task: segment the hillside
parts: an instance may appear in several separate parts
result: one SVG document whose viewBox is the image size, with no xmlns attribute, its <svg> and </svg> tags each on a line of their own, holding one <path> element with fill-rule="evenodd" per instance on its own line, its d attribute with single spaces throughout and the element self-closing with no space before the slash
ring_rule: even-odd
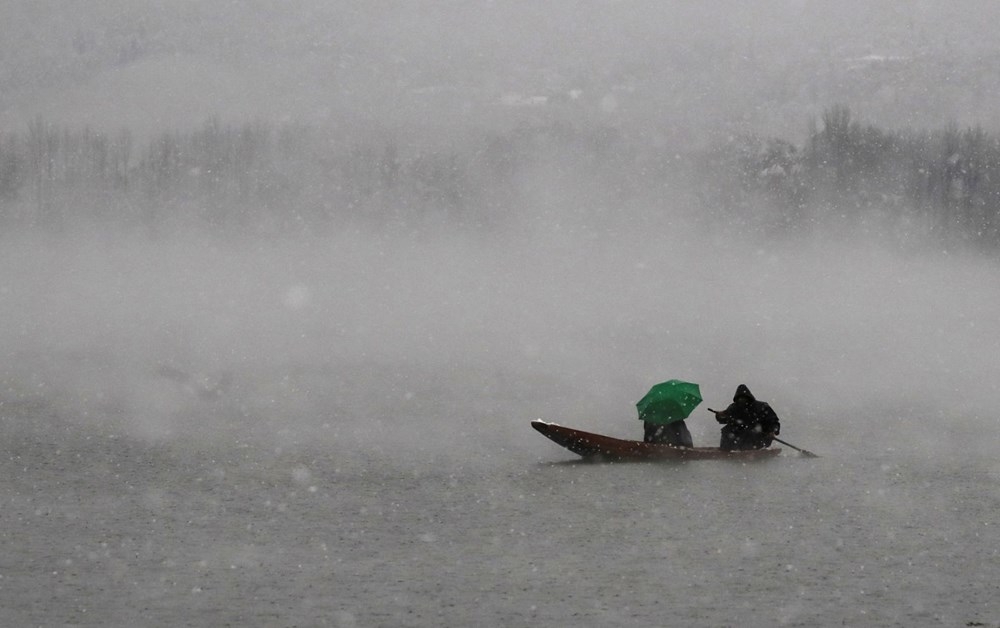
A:
<svg viewBox="0 0 1000 628">
<path fill-rule="evenodd" d="M 433 2 L 361 5 L 343 2 L 284 2 L 220 3 L 101 0 L 81 15 L 77 2 L 56 0 L 3 4 L 0 20 L 11 27 L 0 46 L 0 128 L 20 130 L 37 115 L 60 125 L 130 128 L 141 133 L 196 126 L 214 114 L 233 121 L 256 118 L 341 124 L 363 118 L 391 125 L 450 126 L 504 124 L 546 115 L 580 121 L 593 118 L 644 133 L 654 129 L 667 140 L 701 143 L 710 131 L 756 130 L 783 135 L 804 135 L 807 123 L 833 102 L 846 103 L 866 119 L 879 125 L 937 127 L 948 121 L 994 128 L 990 96 L 1000 90 L 1000 52 L 989 29 L 1000 16 L 1000 7 L 989 3 L 880 5 L 858 2 L 823 5 L 785 0 L 749 9 L 736 2 L 708 9 L 686 3 L 533 2 Z"/>
</svg>

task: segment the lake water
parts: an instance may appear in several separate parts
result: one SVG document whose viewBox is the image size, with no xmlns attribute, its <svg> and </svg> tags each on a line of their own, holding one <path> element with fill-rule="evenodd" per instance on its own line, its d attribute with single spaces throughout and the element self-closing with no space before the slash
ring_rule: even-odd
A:
<svg viewBox="0 0 1000 628">
<path fill-rule="evenodd" d="M 786 450 L 779 458 L 746 464 L 733 462 L 594 464 L 581 461 L 532 431 L 526 419 L 510 431 L 470 426 L 446 448 L 403 444 L 358 448 L 358 438 L 323 435 L 330 425 L 292 434 L 224 422 L 214 405 L 192 419 L 215 424 L 210 433 L 189 425 L 183 434 L 136 440 L 106 417 L 76 422 L 43 398 L 19 399 L 1 405 L 3 556 L 0 572 L 0 624 L 12 626 L 314 626 L 633 626 L 1000 625 L 998 527 L 1000 464 L 985 452 L 927 459 L 904 452 L 807 442 L 823 456 L 808 460 Z M 610 427 L 623 436 L 634 422 Z"/>
</svg>

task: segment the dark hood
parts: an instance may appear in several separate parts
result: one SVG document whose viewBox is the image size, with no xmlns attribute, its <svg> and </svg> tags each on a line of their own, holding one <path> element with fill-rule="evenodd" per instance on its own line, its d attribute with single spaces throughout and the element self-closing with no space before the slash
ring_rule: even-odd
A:
<svg viewBox="0 0 1000 628">
<path fill-rule="evenodd" d="M 747 399 L 751 402 L 757 401 L 754 396 L 746 385 L 740 384 L 737 389 L 734 395 L 733 401 L 736 402 L 739 398 L 744 397 L 749 398 Z"/>
</svg>

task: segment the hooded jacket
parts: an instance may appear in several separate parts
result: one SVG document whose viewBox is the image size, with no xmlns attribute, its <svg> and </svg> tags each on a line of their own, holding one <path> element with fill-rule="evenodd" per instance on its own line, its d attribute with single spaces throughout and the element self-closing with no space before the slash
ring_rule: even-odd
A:
<svg viewBox="0 0 1000 628">
<path fill-rule="evenodd" d="M 755 445 L 765 447 L 771 445 L 771 439 L 765 437 L 769 434 L 777 436 L 780 432 L 780 420 L 771 407 L 765 402 L 757 400 L 746 385 L 740 383 L 734 395 L 733 402 L 724 412 L 717 413 L 716 417 L 718 422 L 724 424 L 723 433 L 727 432 L 738 438 L 756 440 Z"/>
</svg>

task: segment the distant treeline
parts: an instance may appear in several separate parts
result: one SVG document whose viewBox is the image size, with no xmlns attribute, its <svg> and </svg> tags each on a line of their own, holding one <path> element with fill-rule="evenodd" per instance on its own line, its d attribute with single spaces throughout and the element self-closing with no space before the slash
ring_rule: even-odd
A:
<svg viewBox="0 0 1000 628">
<path fill-rule="evenodd" d="M 555 163 L 573 162 L 572 169 L 596 190 L 613 189 L 622 169 L 612 149 L 616 136 L 607 128 L 583 132 L 562 124 L 527 126 L 505 133 L 483 133 L 435 149 L 379 129 L 351 133 L 350 137 L 325 129 L 293 124 L 277 126 L 262 122 L 234 125 L 212 119 L 191 132 L 166 132 L 140 143 L 128 129 L 113 133 L 62 128 L 38 119 L 23 133 L 0 134 L 0 227 L 59 231 L 82 225 L 160 231 L 179 225 L 200 225 L 221 231 L 238 230 L 274 232 L 334 229 L 351 224 L 404 228 L 441 225 L 478 226 L 497 224 L 519 201 L 514 191 L 542 187 L 544 183 L 517 179 L 544 161 Z M 591 203 L 602 197 L 599 193 L 588 198 Z"/>
<path fill-rule="evenodd" d="M 826 110 L 801 147 L 780 139 L 744 138 L 717 149 L 702 158 L 700 170 L 722 178 L 721 185 L 704 185 L 701 192 L 706 206 L 731 218 L 776 229 L 804 230 L 837 224 L 895 231 L 897 236 L 929 236 L 947 243 L 964 242 L 1000 249 L 1000 140 L 979 128 L 960 129 L 954 124 L 932 131 L 888 131 L 853 120 L 849 107 L 837 105 Z"/>
<path fill-rule="evenodd" d="M 694 213 L 741 228 L 791 232 L 823 228 L 830 223 L 877 226 L 1000 248 L 1000 140 L 981 130 L 950 127 L 929 131 L 889 131 L 856 122 L 847 106 L 826 109 L 801 147 L 782 139 L 740 137 L 693 156 L 639 137 L 625 137 L 614 128 L 552 121 L 527 124 L 502 132 L 482 132 L 449 142 L 422 143 L 382 129 L 349 136 L 304 125 L 256 123 L 232 125 L 213 118 L 191 132 L 167 132 L 140 142 L 127 130 L 111 133 L 55 127 L 38 118 L 22 133 L 0 133 L 0 228 L 30 228 L 59 231 L 83 224 L 157 232 L 195 223 L 213 229 L 273 232 L 334 230 L 355 223 L 405 229 L 446 225 L 480 228 L 501 225 L 519 211 L 546 211 L 546 204 L 572 209 L 582 223 L 606 215 L 655 210 L 659 199 L 664 212 L 675 206 L 669 196 L 681 188 L 694 194 L 683 201 L 702 204 Z"/>
</svg>

